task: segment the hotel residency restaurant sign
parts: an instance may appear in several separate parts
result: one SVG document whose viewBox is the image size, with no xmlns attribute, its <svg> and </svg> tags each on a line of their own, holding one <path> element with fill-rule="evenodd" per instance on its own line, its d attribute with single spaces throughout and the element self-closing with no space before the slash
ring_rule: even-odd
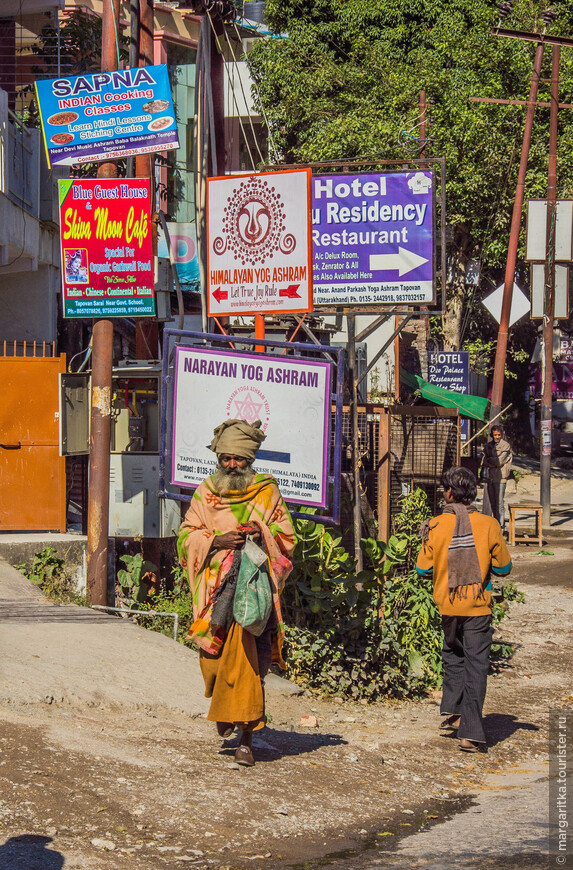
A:
<svg viewBox="0 0 573 870">
<path fill-rule="evenodd" d="M 313 282 L 315 305 L 368 304 L 417 304 L 433 302 L 434 243 L 433 238 L 433 173 L 417 171 L 376 174 L 314 176 L 312 198 Z"/>
<path fill-rule="evenodd" d="M 93 162 L 179 148 L 178 136 L 166 64 L 39 81 L 35 84 L 48 161 L 51 166 Z"/>
<path fill-rule="evenodd" d="M 131 179 L 85 179 L 59 180 L 61 266 L 63 286 L 63 313 L 66 318 L 131 317 L 155 315 L 153 256 L 152 251 L 150 181 L 145 178 Z"/>
</svg>

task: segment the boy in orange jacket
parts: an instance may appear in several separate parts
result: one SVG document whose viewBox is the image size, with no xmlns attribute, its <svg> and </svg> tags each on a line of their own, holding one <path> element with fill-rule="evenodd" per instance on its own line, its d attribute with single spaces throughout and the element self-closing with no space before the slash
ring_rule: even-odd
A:
<svg viewBox="0 0 573 870">
<path fill-rule="evenodd" d="M 442 477 L 446 506 L 442 514 L 427 521 L 421 528 L 423 544 L 417 559 L 416 569 L 421 576 L 433 576 L 434 589 L 433 594 L 441 616 L 444 635 L 442 654 L 443 667 L 442 728 L 457 731 L 460 750 L 472 752 L 487 751 L 482 715 L 489 665 L 489 655 L 492 637 L 491 614 L 491 572 L 501 577 L 509 574 L 512 564 L 498 520 L 480 514 L 473 505 L 477 491 L 477 479 L 468 469 L 452 466 Z"/>
</svg>

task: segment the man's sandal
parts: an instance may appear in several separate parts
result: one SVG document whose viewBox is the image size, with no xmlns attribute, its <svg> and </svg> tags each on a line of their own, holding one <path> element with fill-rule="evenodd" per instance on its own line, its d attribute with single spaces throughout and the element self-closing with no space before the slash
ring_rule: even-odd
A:
<svg viewBox="0 0 573 870">
<path fill-rule="evenodd" d="M 487 753 L 487 744 L 462 738 L 459 742 L 459 749 L 462 751 L 474 753 Z"/>
<path fill-rule="evenodd" d="M 251 748 L 245 745 L 241 745 L 236 749 L 234 758 L 237 763 L 244 766 L 250 767 L 254 766 L 255 762 L 252 752 Z"/>
<path fill-rule="evenodd" d="M 440 724 L 440 730 L 449 730 L 454 731 L 458 729 L 460 724 L 460 716 L 456 713 L 445 718 Z"/>
<path fill-rule="evenodd" d="M 248 731 L 242 730 L 240 738 L 240 743 L 235 752 L 235 760 L 238 764 L 249 767 L 254 766 L 255 762 L 252 750 L 252 731 Z"/>
<path fill-rule="evenodd" d="M 233 732 L 235 727 L 233 723 L 225 722 L 217 722 L 216 725 L 218 735 L 222 738 L 228 738 Z"/>
</svg>

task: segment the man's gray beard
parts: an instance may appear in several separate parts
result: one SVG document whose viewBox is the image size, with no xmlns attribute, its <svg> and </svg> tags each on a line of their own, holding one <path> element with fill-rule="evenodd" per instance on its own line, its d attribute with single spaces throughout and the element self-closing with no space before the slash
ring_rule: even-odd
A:
<svg viewBox="0 0 573 870">
<path fill-rule="evenodd" d="M 230 491 L 241 492 L 247 489 L 254 479 L 255 473 L 250 465 L 243 469 L 224 469 L 218 462 L 216 468 L 212 476 L 212 481 L 217 492 L 222 495 L 227 495 Z"/>
</svg>

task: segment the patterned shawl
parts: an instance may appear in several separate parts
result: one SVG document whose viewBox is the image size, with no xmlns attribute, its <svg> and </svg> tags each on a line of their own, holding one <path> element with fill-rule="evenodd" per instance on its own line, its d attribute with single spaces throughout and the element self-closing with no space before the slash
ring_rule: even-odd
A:
<svg viewBox="0 0 573 870">
<path fill-rule="evenodd" d="M 236 530 L 241 523 L 255 522 L 261 530 L 269 560 L 270 575 L 273 582 L 273 593 L 278 625 L 278 643 L 273 660 L 284 667 L 280 653 L 284 631 L 280 606 L 279 595 L 292 568 L 290 559 L 296 540 L 290 515 L 273 477 L 266 474 L 256 474 L 251 484 L 243 491 L 220 495 L 215 489 L 212 478 L 208 478 L 196 490 L 181 527 L 178 539 L 178 553 L 182 565 L 188 569 L 189 582 L 192 598 L 194 619 L 198 618 L 207 606 L 210 597 L 232 565 L 234 550 L 219 550 L 208 557 L 212 541 L 216 535 Z M 207 625 L 204 636 L 208 636 Z"/>
<path fill-rule="evenodd" d="M 456 597 L 466 599 L 470 588 L 476 601 L 483 597 L 483 580 L 469 516 L 469 512 L 475 512 L 475 507 L 467 507 L 460 503 L 451 503 L 444 506 L 443 513 L 453 513 L 455 517 L 455 525 L 447 556 L 449 600 L 453 604 Z"/>
</svg>

